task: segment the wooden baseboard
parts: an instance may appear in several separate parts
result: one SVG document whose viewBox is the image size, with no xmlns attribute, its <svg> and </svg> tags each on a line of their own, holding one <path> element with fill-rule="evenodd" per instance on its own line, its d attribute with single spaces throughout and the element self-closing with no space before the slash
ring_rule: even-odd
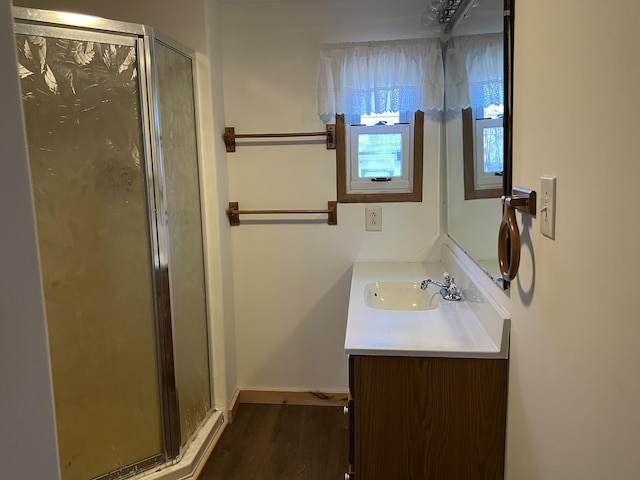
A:
<svg viewBox="0 0 640 480">
<path fill-rule="evenodd" d="M 307 405 L 318 406 L 343 406 L 347 405 L 348 397 L 348 392 L 305 391 L 291 390 L 282 391 L 268 390 L 239 390 L 238 399 L 238 404 L 246 403 L 269 404 Z"/>
<path fill-rule="evenodd" d="M 228 410 L 228 424 L 231 424 L 236 416 L 240 405 L 239 397 L 240 399 L 240 390 L 236 390 L 230 403 Z"/>
</svg>

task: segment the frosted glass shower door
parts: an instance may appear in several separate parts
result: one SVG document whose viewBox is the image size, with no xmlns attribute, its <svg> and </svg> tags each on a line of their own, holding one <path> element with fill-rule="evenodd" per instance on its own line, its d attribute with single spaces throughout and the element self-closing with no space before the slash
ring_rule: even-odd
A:
<svg viewBox="0 0 640 480">
<path fill-rule="evenodd" d="M 155 322 L 154 265 L 146 180 L 145 144 L 142 127 L 139 59 L 142 55 L 137 38 L 52 27 L 16 25 L 18 57 L 36 210 L 49 336 L 62 475 L 64 480 L 87 480 L 135 465 L 139 467 L 164 461 Z"/>
<path fill-rule="evenodd" d="M 202 422 L 211 409 L 211 395 L 208 342 L 206 292 L 204 270 L 203 234 L 201 224 L 200 193 L 192 58 L 157 40 L 154 45 L 154 58 L 158 82 L 158 98 L 163 165 L 164 171 L 166 208 L 168 220 L 169 256 L 169 272 L 171 296 L 173 343 L 176 383 L 178 398 L 181 433 L 180 445 L 184 445 Z"/>
</svg>

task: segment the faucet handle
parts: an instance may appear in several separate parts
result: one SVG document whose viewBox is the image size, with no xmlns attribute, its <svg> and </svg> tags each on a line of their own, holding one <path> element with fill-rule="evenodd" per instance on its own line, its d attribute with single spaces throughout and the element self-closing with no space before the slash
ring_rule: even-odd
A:
<svg viewBox="0 0 640 480">
<path fill-rule="evenodd" d="M 456 284 L 452 282 L 445 287 L 440 290 L 441 295 L 447 300 L 454 301 L 458 301 L 462 300 L 462 295 Z"/>
</svg>

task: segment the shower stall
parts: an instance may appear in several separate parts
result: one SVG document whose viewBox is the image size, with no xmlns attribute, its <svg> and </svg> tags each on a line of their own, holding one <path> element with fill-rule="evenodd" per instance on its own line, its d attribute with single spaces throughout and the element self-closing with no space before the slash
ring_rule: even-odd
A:
<svg viewBox="0 0 640 480">
<path fill-rule="evenodd" d="M 154 33 L 150 27 L 83 16 L 15 7 L 14 11 L 17 54 L 36 214 L 51 359 L 61 471 L 63 480 L 123 478 L 153 467 L 179 461 L 188 445 L 205 421 L 222 419 L 212 404 L 213 386 L 210 364 L 197 139 L 193 52 Z"/>
</svg>

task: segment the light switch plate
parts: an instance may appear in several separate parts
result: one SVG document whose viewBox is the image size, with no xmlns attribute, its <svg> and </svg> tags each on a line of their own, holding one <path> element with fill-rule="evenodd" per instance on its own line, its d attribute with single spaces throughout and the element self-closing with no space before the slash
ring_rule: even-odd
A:
<svg viewBox="0 0 640 480">
<path fill-rule="evenodd" d="M 556 177 L 541 176 L 541 188 L 539 200 L 540 204 L 540 214 L 539 218 L 540 226 L 540 231 L 543 235 L 552 239 L 555 239 L 555 227 L 556 205 Z"/>
</svg>

